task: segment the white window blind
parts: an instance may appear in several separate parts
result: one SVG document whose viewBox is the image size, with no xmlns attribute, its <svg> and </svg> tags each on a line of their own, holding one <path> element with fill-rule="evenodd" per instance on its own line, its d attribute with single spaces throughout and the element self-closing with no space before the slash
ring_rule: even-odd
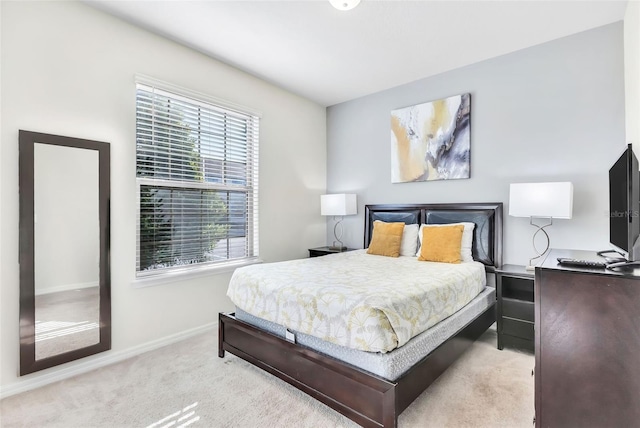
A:
<svg viewBox="0 0 640 428">
<path fill-rule="evenodd" d="M 175 270 L 200 268 L 204 265 L 221 264 L 258 258 L 258 148 L 259 118 L 255 115 L 226 108 L 147 85 L 138 83 L 136 99 L 136 159 L 139 206 L 137 237 L 137 276 L 152 275 Z"/>
</svg>

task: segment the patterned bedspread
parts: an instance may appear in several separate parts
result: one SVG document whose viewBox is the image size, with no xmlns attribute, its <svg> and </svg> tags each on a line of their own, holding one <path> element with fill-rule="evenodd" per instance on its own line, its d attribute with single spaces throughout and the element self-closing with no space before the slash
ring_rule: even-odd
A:
<svg viewBox="0 0 640 428">
<path fill-rule="evenodd" d="M 484 289 L 486 282 L 484 266 L 478 262 L 450 264 L 419 261 L 414 257 L 393 258 L 366 254 L 365 249 L 344 253 L 284 262 L 253 265 L 237 269 L 232 277 L 227 294 L 236 306 L 250 314 L 282 325 L 294 331 L 302 332 L 342 346 L 373 352 L 387 352 L 401 346 L 415 336 L 462 308 Z"/>
</svg>

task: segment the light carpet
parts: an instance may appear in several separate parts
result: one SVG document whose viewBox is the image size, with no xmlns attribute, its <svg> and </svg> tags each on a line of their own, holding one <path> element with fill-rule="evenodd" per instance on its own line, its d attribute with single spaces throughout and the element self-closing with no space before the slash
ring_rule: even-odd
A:
<svg viewBox="0 0 640 428">
<path fill-rule="evenodd" d="M 217 358 L 217 332 L 211 332 L 66 380 L 4 399 L 0 403 L 0 424 L 3 428 L 20 427 L 153 427 L 353 427 L 358 425 L 282 381 L 228 353 L 224 359 Z M 534 363 L 533 355 L 510 350 L 497 351 L 495 330 L 490 329 L 452 366 L 409 407 L 399 416 L 399 427 L 531 427 L 534 413 L 534 385 L 531 373 Z"/>
</svg>

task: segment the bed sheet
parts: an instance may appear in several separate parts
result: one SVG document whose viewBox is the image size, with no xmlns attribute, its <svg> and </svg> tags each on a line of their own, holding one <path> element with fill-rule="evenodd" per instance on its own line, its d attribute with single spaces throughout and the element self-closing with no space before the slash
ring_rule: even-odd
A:
<svg viewBox="0 0 640 428">
<path fill-rule="evenodd" d="M 335 344 L 367 352 L 388 352 L 403 345 L 416 336 L 462 308 L 484 289 L 486 282 L 484 265 L 478 262 L 451 264 L 419 261 L 414 257 L 394 258 L 367 254 L 365 249 L 320 257 L 248 266 L 235 270 L 227 294 L 237 307 L 252 315 Z"/>
</svg>

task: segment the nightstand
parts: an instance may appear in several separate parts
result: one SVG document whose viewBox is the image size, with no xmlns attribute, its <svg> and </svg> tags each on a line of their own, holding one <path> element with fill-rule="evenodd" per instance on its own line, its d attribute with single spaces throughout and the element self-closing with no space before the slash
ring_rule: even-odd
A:
<svg viewBox="0 0 640 428">
<path fill-rule="evenodd" d="M 506 264 L 500 269 L 496 271 L 497 291 L 497 319 L 498 349 L 502 350 L 506 346 L 535 352 L 534 339 L 534 272 L 526 270 L 524 266 Z"/>
<path fill-rule="evenodd" d="M 355 249 L 349 248 L 342 250 L 332 249 L 327 246 L 323 246 L 325 247 L 321 247 L 313 248 L 309 249 L 309 257 L 317 257 L 326 255 L 331 254 L 339 253 L 348 251 L 352 251 Z"/>
</svg>

